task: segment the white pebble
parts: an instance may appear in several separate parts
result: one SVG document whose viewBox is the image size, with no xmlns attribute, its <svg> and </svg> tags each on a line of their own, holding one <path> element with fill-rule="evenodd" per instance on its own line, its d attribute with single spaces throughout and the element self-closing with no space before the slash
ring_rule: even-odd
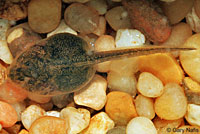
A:
<svg viewBox="0 0 200 134">
<path fill-rule="evenodd" d="M 13 62 L 13 57 L 8 47 L 6 40 L 0 40 L 0 59 L 4 61 L 5 63 L 10 64 Z"/>
<path fill-rule="evenodd" d="M 21 119 L 23 126 L 27 129 L 29 129 L 31 125 L 34 121 L 40 117 L 45 115 L 45 110 L 40 107 L 36 105 L 30 105 L 29 107 L 24 110 L 26 111 L 23 111 L 21 115 Z"/>
<path fill-rule="evenodd" d="M 64 20 L 61 20 L 60 25 L 53 31 L 47 34 L 47 38 L 48 37 L 58 33 L 70 33 L 76 35 L 77 35 L 77 32 L 75 31 L 66 24 Z"/>
<path fill-rule="evenodd" d="M 187 107 L 187 111 L 185 117 L 188 122 L 192 125 L 195 125 L 200 126 L 200 106 L 195 104 L 188 104 Z"/>
<path fill-rule="evenodd" d="M 133 29 L 121 29 L 117 30 L 117 32 L 115 40 L 116 45 L 117 49 L 119 47 L 123 47 L 138 46 L 143 45 L 145 42 L 145 37 L 140 31 Z"/>
<path fill-rule="evenodd" d="M 83 89 L 77 92 L 75 92 L 74 96 L 74 100 L 76 104 L 92 108 L 92 109 L 99 110 L 103 108 L 106 102 L 106 96 L 107 82 L 103 77 L 99 75 L 95 75 L 92 81 Z"/>
<path fill-rule="evenodd" d="M 81 134 L 106 134 L 108 130 L 112 129 L 113 127 L 114 129 L 114 125 L 115 125 L 113 120 L 110 119 L 108 115 L 104 112 L 101 112 L 95 115 L 91 118 L 90 123 L 88 128 L 81 132 Z"/>
<path fill-rule="evenodd" d="M 58 118 L 60 117 L 60 112 L 56 111 L 48 111 L 44 114 L 47 116 L 59 117 Z"/>
<path fill-rule="evenodd" d="M 149 119 L 145 117 L 136 117 L 132 119 L 128 124 L 126 130 L 126 134 L 157 134 L 157 131 L 152 121 Z"/>
<path fill-rule="evenodd" d="M 138 81 L 137 86 L 138 91 L 143 95 L 147 97 L 157 97 L 161 95 L 162 95 L 162 94 L 164 91 L 164 87 L 162 81 L 152 74 L 148 72 L 142 72 L 139 77 Z"/>
<path fill-rule="evenodd" d="M 194 6 L 191 11 L 187 14 L 186 18 L 186 22 L 189 24 L 193 31 L 199 33 L 200 31 L 200 19 L 197 15 L 195 11 L 195 10 Z"/>
<path fill-rule="evenodd" d="M 88 110 L 84 109 L 81 108 L 77 109 L 73 107 L 68 107 L 63 109 L 62 109 L 60 113 L 61 113 L 61 118 L 66 120 L 69 124 L 68 123 L 69 127 L 67 133 L 68 134 L 76 134 L 80 132 L 88 126 L 90 121 L 90 112 Z"/>
</svg>

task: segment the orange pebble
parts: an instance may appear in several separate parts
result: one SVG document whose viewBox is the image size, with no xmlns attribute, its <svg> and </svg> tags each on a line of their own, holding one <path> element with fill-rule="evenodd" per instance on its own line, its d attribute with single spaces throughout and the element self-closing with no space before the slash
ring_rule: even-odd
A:
<svg viewBox="0 0 200 134">
<path fill-rule="evenodd" d="M 126 125 L 132 118 L 137 116 L 137 114 L 135 106 L 133 102 L 133 100 L 132 96 L 127 93 L 123 92 L 115 91 L 111 92 L 107 95 L 107 102 L 105 108 L 106 113 L 107 113 L 112 120 L 117 124 L 115 125 Z"/>
<path fill-rule="evenodd" d="M 45 116 L 41 117 L 34 121 L 29 130 L 29 134 L 66 134 L 67 132 L 66 124 L 65 120 L 64 120 L 60 118 L 49 116 Z"/>
<path fill-rule="evenodd" d="M 149 72 L 153 74 L 157 77 L 165 84 L 170 82 L 179 84 L 182 82 L 183 78 L 184 77 L 183 72 L 181 68 L 175 59 L 171 54 L 163 53 L 156 53 L 158 54 L 153 54 L 145 56 L 143 56 L 139 57 L 139 70 L 142 72 Z"/>
<path fill-rule="evenodd" d="M 13 107 L 9 104 L 5 102 L 1 101 L 0 102 L 0 123 L 2 126 L 3 127 L 10 127 L 14 125 L 17 121 L 18 117 L 17 113 Z"/>
</svg>

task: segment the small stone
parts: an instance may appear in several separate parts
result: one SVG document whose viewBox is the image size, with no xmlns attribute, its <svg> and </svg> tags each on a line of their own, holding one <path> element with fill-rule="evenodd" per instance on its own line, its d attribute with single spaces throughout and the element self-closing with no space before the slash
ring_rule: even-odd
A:
<svg viewBox="0 0 200 134">
<path fill-rule="evenodd" d="M 109 130 L 106 134 L 126 134 L 126 127 L 124 126 L 117 126 Z"/>
<path fill-rule="evenodd" d="M 18 121 L 21 121 L 21 116 L 22 112 L 26 109 L 26 104 L 23 102 L 18 102 L 11 104 L 14 109 L 16 110 L 18 117 Z"/>
<path fill-rule="evenodd" d="M 97 114 L 92 117 L 90 121 L 89 127 L 85 129 L 85 130 L 80 133 L 83 134 L 106 134 L 108 130 L 112 129 L 113 128 L 115 124 L 114 124 L 113 120 L 110 119 L 108 115 L 104 112 L 101 112 Z"/>
<path fill-rule="evenodd" d="M 103 108 L 106 102 L 106 97 L 107 81 L 101 76 L 96 74 L 91 82 L 83 89 L 79 91 L 75 92 L 74 96 L 74 100 L 76 104 L 92 108 L 92 109 L 99 110 Z"/>
<path fill-rule="evenodd" d="M 56 111 L 48 111 L 44 114 L 48 116 L 58 117 L 59 119 L 60 115 L 60 112 Z"/>
<path fill-rule="evenodd" d="M 133 29 L 120 29 L 118 30 L 117 31 L 117 32 L 115 40 L 116 46 L 117 48 L 122 47 L 139 46 L 144 44 L 145 42 L 145 37 L 140 31 Z"/>
<path fill-rule="evenodd" d="M 29 129 L 31 125 L 34 121 L 40 117 L 45 115 L 45 110 L 40 107 L 36 105 L 32 105 L 30 106 L 23 111 L 21 115 L 21 119 L 22 123 L 26 129 Z"/>
<path fill-rule="evenodd" d="M 75 31 L 66 24 L 64 20 L 61 20 L 60 25 L 53 31 L 47 34 L 47 37 L 49 37 L 55 34 L 60 33 L 70 33 L 76 35 L 77 35 L 77 32 Z"/>
<path fill-rule="evenodd" d="M 144 96 L 140 94 L 136 97 L 135 102 L 136 110 L 139 116 L 148 117 L 146 118 L 153 119 L 155 117 L 154 102 L 152 98 L 149 98 Z"/>
<path fill-rule="evenodd" d="M 115 91 L 111 92 L 107 95 L 107 102 L 105 108 L 106 113 L 108 114 L 110 118 L 114 121 L 116 125 L 125 125 L 133 118 L 137 116 L 136 108 L 135 107 L 132 96 L 127 93 L 123 92 Z"/>
<path fill-rule="evenodd" d="M 107 4 L 105 0 L 92 0 L 87 3 L 85 4 L 97 10 L 100 15 L 102 15 L 106 13 L 107 12 L 107 8 L 108 8 Z"/>
<path fill-rule="evenodd" d="M 187 112 L 185 116 L 185 117 L 189 124 L 194 125 L 200 126 L 200 106 L 195 104 L 188 104 L 187 107 Z"/>
<path fill-rule="evenodd" d="M 61 95 L 53 96 L 52 99 L 53 104 L 59 108 L 64 108 L 65 107 L 72 102 L 73 102 L 73 94 L 65 94 Z"/>
<path fill-rule="evenodd" d="M 8 47 L 6 40 L 0 40 L 0 51 L 1 49 L 0 54 L 0 59 L 4 61 L 5 63 L 10 64 L 13 62 L 13 57 Z"/>
<path fill-rule="evenodd" d="M 149 119 L 145 117 L 135 117 L 137 118 L 133 118 L 128 124 L 126 130 L 126 134 L 157 134 L 157 131 L 152 121 Z"/>
<path fill-rule="evenodd" d="M 69 127 L 67 131 L 67 134 L 76 134 L 80 132 L 88 126 L 90 121 L 90 112 L 88 110 L 84 109 L 81 108 L 77 109 L 73 107 L 68 107 L 63 109 L 62 109 L 60 113 L 60 117 L 63 119 L 65 119 L 68 123 L 69 121 Z"/>
<path fill-rule="evenodd" d="M 65 3 L 73 3 L 74 2 L 85 3 L 91 0 L 61 0 Z"/>
</svg>

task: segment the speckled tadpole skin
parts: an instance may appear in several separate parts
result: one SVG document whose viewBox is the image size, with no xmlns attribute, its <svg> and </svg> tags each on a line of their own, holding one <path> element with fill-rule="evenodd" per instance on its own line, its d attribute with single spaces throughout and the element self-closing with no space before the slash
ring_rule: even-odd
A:
<svg viewBox="0 0 200 134">
<path fill-rule="evenodd" d="M 95 73 L 95 64 L 106 61 L 119 58 L 123 56 L 137 56 L 155 53 L 160 52 L 165 52 L 181 50 L 192 50 L 189 48 L 171 48 L 161 47 L 133 48 L 129 49 L 117 50 L 102 52 L 91 52 L 86 42 L 82 39 L 74 35 L 65 33 L 60 33 L 62 34 L 57 34 L 46 39 L 42 40 L 36 44 L 30 47 L 19 55 L 12 64 L 9 69 L 9 78 L 18 85 L 27 90 L 38 94 L 45 95 L 56 95 L 64 93 L 68 93 L 73 92 L 83 87 L 89 83 Z"/>
<path fill-rule="evenodd" d="M 87 43 L 81 39 L 73 35 L 69 34 L 58 34 L 46 40 L 43 40 L 37 44 L 33 46 L 20 55 L 12 65 L 9 72 L 9 76 L 11 80 L 17 83 L 27 90 L 29 91 L 38 93 L 44 95 L 52 95 L 56 94 L 60 92 L 71 92 L 87 84 L 94 74 L 95 70 L 93 66 L 75 66 L 70 64 L 79 60 L 81 61 L 88 57 L 87 52 Z"/>
</svg>

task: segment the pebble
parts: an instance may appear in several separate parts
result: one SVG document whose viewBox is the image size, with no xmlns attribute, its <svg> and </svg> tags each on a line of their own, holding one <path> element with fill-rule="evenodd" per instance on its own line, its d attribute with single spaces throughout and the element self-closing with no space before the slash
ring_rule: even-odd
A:
<svg viewBox="0 0 200 134">
<path fill-rule="evenodd" d="M 104 112 L 101 112 L 97 114 L 92 117 L 90 121 L 89 127 L 85 129 L 85 130 L 80 133 L 81 134 L 106 134 L 108 130 L 112 129 L 113 128 L 115 124 L 114 124 L 113 120 L 110 119 L 108 115 Z"/>
<path fill-rule="evenodd" d="M 21 116 L 21 120 L 24 127 L 28 130 L 33 122 L 40 117 L 45 115 L 45 110 L 40 107 L 36 105 L 32 105 L 28 107 L 22 112 Z"/>
<path fill-rule="evenodd" d="M 100 15 L 104 15 L 107 11 L 108 6 L 107 5 L 106 1 L 104 0 L 91 0 L 85 4 L 97 10 Z"/>
<path fill-rule="evenodd" d="M 124 126 L 117 126 L 109 130 L 106 134 L 126 134 L 126 127 Z"/>
<path fill-rule="evenodd" d="M 59 108 L 63 108 L 67 106 L 69 103 L 73 102 L 73 94 L 65 94 L 61 95 L 53 96 L 52 99 L 53 104 Z"/>
<path fill-rule="evenodd" d="M 74 2 L 85 3 L 91 0 L 61 0 L 65 3 L 73 3 Z"/>
<path fill-rule="evenodd" d="M 18 121 L 21 121 L 21 116 L 22 112 L 26 109 L 26 104 L 23 102 L 16 102 L 12 104 L 11 104 L 13 108 L 14 108 L 17 113 L 18 117 Z"/>
<path fill-rule="evenodd" d="M 144 96 L 140 94 L 136 97 L 135 102 L 135 104 L 136 110 L 139 116 L 141 116 L 149 118 L 150 120 L 154 118 L 155 117 L 154 102 L 152 98 L 149 98 Z"/>
<path fill-rule="evenodd" d="M 114 71 L 110 71 L 108 74 L 107 78 L 109 91 L 118 91 L 125 92 L 133 96 L 135 96 L 137 91 L 136 87 L 137 83 L 135 76 L 132 74 L 133 75 L 128 75 L 120 73 Z"/>
<path fill-rule="evenodd" d="M 0 54 L 0 59 L 4 61 L 5 63 L 10 64 L 13 62 L 13 57 L 8 47 L 6 40 L 0 40 L 0 51 L 1 49 Z"/>
<path fill-rule="evenodd" d="M 140 31 L 133 29 L 120 29 L 118 30 L 117 31 L 115 40 L 116 46 L 117 48 L 122 47 L 128 47 L 133 46 L 131 47 L 139 46 L 143 45 L 145 42 L 145 37 Z"/>
<path fill-rule="evenodd" d="M 64 20 L 61 20 L 60 25 L 53 31 L 47 34 L 47 37 L 49 37 L 58 33 L 68 33 L 72 34 L 77 35 L 77 32 L 75 31 L 66 24 Z"/>
<path fill-rule="evenodd" d="M 187 106 L 187 100 L 185 95 L 184 92 L 183 88 L 179 85 L 175 83 L 169 83 L 165 85 L 163 94 L 155 99 L 154 108 L 156 113 L 160 118 L 168 120 L 174 120 L 182 118 L 186 114 Z"/>
<path fill-rule="evenodd" d="M 115 91 L 111 91 L 107 96 L 107 102 L 105 108 L 106 113 L 108 114 L 110 118 L 114 121 L 116 125 L 125 125 L 133 118 L 137 116 L 138 116 L 133 100 L 132 96 L 127 93 L 123 92 Z"/>
<path fill-rule="evenodd" d="M 103 108 L 106 102 L 106 97 L 107 81 L 101 76 L 96 74 L 90 83 L 83 89 L 79 91 L 75 92 L 74 96 L 74 100 L 76 104 L 92 108 L 92 109 L 99 110 Z"/>
<path fill-rule="evenodd" d="M 94 49 L 96 52 L 107 51 L 115 49 L 115 41 L 113 37 L 109 35 L 102 35 L 95 41 L 94 48 Z M 102 63 L 97 64 L 97 71 L 100 72 L 108 72 L 110 68 L 110 65 L 111 61 L 107 61 Z"/>
<path fill-rule="evenodd" d="M 185 118 L 189 124 L 194 125 L 200 126 L 200 106 L 195 104 L 188 104 L 187 107 L 187 112 L 185 116 Z"/>
<path fill-rule="evenodd" d="M 31 100 L 41 104 L 46 103 L 48 103 L 51 99 L 51 97 L 49 96 L 42 95 L 31 92 L 28 92 L 28 98 Z"/>
<path fill-rule="evenodd" d="M 162 82 L 162 81 L 152 74 L 148 72 L 142 72 L 139 76 L 137 86 L 138 91 L 143 95 L 147 97 L 157 97 L 161 95 L 164 91 L 164 86 Z"/>
<path fill-rule="evenodd" d="M 168 120 L 160 119 L 157 115 L 153 120 L 153 122 L 157 130 L 158 134 L 174 134 L 173 131 L 172 132 L 171 130 L 174 130 L 178 128 L 179 127 L 184 124 L 184 119 L 182 118 L 175 120 Z M 169 131 L 169 129 L 171 132 L 167 132 Z"/>
<path fill-rule="evenodd" d="M 47 116 L 59 117 L 58 118 L 60 117 L 60 112 L 56 111 L 48 111 L 44 114 Z"/>
<path fill-rule="evenodd" d="M 67 107 L 63 109 L 62 109 L 60 113 L 60 117 L 65 120 L 68 121 L 69 125 L 68 123 L 69 127 L 67 131 L 67 134 L 76 134 L 80 132 L 87 127 L 88 127 L 90 120 L 90 112 L 88 110 L 81 108 L 75 109 L 77 108 L 71 107 Z"/>
<path fill-rule="evenodd" d="M 132 119 L 128 124 L 126 130 L 126 134 L 157 134 L 157 131 L 152 121 L 149 119 L 145 117 L 136 117 Z"/>
</svg>

